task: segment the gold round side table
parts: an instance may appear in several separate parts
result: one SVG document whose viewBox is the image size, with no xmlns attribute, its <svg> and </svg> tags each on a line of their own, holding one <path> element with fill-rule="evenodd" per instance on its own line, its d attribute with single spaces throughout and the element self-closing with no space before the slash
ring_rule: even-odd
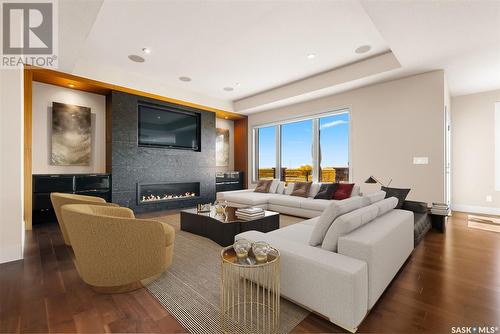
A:
<svg viewBox="0 0 500 334">
<path fill-rule="evenodd" d="M 227 333 L 277 333 L 279 328 L 280 304 L 280 252 L 272 247 L 266 263 L 246 264 L 241 264 L 238 260 L 232 245 L 221 250 L 221 315 L 222 329 Z M 255 259 L 250 249 L 248 257 L 253 263 Z"/>
</svg>

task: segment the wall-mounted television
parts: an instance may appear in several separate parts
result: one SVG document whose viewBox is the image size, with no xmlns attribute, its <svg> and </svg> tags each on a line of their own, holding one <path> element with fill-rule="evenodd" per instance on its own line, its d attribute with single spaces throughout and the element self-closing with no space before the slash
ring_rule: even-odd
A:
<svg viewBox="0 0 500 334">
<path fill-rule="evenodd" d="M 200 114 L 183 110 L 174 107 L 160 106 L 141 103 L 138 106 L 138 146 L 167 148 L 200 151 Z"/>
</svg>

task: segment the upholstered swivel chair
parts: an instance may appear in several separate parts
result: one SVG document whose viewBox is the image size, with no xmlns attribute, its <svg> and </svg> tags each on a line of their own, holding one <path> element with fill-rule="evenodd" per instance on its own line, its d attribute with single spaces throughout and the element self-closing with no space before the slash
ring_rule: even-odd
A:
<svg viewBox="0 0 500 334">
<path fill-rule="evenodd" d="M 127 208 L 87 205 L 70 204 L 62 206 L 62 215 L 74 252 L 78 271 L 83 280 L 99 292 L 112 293 L 130 291 L 140 287 L 149 282 L 171 265 L 173 253 L 175 230 L 169 225 L 153 220 L 134 218 L 133 211 Z"/>
<path fill-rule="evenodd" d="M 63 193 L 50 193 L 51 200 L 56 216 L 59 225 L 63 236 L 64 241 L 66 245 L 71 246 L 71 242 L 68 236 L 65 224 L 63 218 L 61 214 L 61 206 L 68 204 L 90 204 L 106 206 L 118 206 L 117 204 L 107 203 L 103 198 L 91 196 L 73 194 Z"/>
</svg>

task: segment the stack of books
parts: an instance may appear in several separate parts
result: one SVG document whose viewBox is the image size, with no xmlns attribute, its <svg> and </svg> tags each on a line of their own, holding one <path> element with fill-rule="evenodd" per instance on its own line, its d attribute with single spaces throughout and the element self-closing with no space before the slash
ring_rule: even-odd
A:
<svg viewBox="0 0 500 334">
<path fill-rule="evenodd" d="M 432 203 L 431 214 L 446 216 L 449 215 L 450 211 L 449 207 L 447 204 L 443 203 Z"/>
<path fill-rule="evenodd" d="M 249 208 L 245 208 L 237 209 L 235 213 L 235 214 L 238 219 L 245 220 L 252 220 L 260 218 L 265 216 L 265 211 L 261 208 L 255 207 L 251 207 Z"/>
</svg>

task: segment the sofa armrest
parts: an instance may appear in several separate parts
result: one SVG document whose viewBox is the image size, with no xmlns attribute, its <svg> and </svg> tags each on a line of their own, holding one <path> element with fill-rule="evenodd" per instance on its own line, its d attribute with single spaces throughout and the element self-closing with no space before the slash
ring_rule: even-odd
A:
<svg viewBox="0 0 500 334">
<path fill-rule="evenodd" d="M 393 210 L 388 213 L 379 217 L 365 225 L 346 235 L 338 238 L 338 253 L 366 262 L 368 266 L 368 309 L 371 309 L 413 250 L 414 243 L 413 218 L 413 213 L 405 210 Z"/>
<path fill-rule="evenodd" d="M 368 294 L 367 277 L 367 268 L 366 263 L 346 256 L 268 234 L 255 231 L 249 231 L 237 235 L 236 239 L 243 238 L 254 241 L 265 241 L 280 251 L 280 264 L 281 294 L 287 298 L 321 314 L 329 318 L 332 322 L 352 331 L 360 324 L 367 312 L 367 298 Z"/>
<path fill-rule="evenodd" d="M 427 204 L 428 203 L 415 201 L 405 200 L 402 208 L 404 210 L 411 211 L 417 213 L 426 213 L 428 212 L 428 208 Z"/>
</svg>

